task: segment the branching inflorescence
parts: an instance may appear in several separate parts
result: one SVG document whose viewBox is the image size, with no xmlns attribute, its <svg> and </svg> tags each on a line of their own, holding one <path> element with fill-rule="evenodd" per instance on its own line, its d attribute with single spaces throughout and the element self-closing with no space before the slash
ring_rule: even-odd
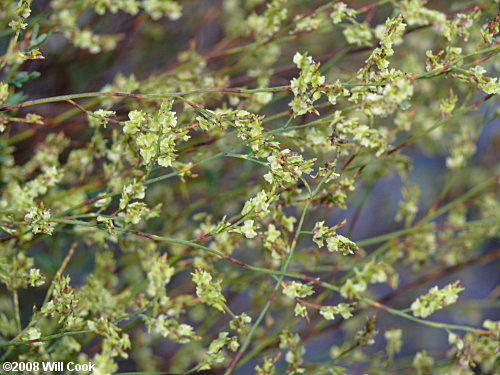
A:
<svg viewBox="0 0 500 375">
<path fill-rule="evenodd" d="M 0 0 L 2 54 L 0 61 L 1 198 L 0 273 L 0 343 L 2 361 L 94 361 L 97 375 L 124 371 L 190 373 L 211 369 L 219 374 L 339 374 L 370 373 L 465 374 L 498 372 L 500 323 L 482 315 L 492 298 L 460 301 L 469 289 L 467 280 L 458 281 L 452 273 L 495 260 L 500 253 L 490 247 L 500 228 L 496 169 L 487 150 L 479 156 L 478 138 L 499 113 L 492 104 L 500 90 L 498 77 L 499 28 L 498 1 L 385 1 L 224 0 L 217 2 L 163 0 L 59 1 Z M 98 90 L 62 95 L 48 84 L 41 99 L 30 99 L 45 65 L 55 64 L 62 42 L 75 47 L 65 64 L 78 71 L 78 56 L 103 56 L 117 66 L 125 61 L 142 61 L 164 39 L 168 29 L 184 21 L 200 23 L 200 30 L 223 35 L 208 53 L 195 46 L 196 35 L 181 36 L 186 45 L 175 52 L 179 63 L 137 76 L 113 72 L 111 81 L 102 87 L 99 74 L 82 78 Z M 443 155 L 441 174 L 418 182 L 412 172 L 422 155 Z M 371 207 L 372 225 L 386 223 L 379 236 L 359 220 L 369 199 L 385 201 Z M 441 347 L 427 345 L 419 336 L 422 327 L 443 342 Z M 377 196 L 376 187 L 391 177 L 402 184 Z M 314 337 L 323 355 L 308 351 Z M 129 26 L 122 29 L 109 25 L 120 19 Z M 165 341 L 180 345 L 159 347 Z"/>
</svg>

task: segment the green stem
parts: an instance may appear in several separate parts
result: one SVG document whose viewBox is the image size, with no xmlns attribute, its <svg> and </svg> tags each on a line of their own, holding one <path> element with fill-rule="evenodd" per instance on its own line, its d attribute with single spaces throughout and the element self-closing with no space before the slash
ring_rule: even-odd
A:
<svg viewBox="0 0 500 375">
<path fill-rule="evenodd" d="M 21 332 L 22 330 L 21 323 L 20 312 L 19 299 L 17 289 L 13 290 L 13 299 L 15 314 L 15 319 L 18 332 Z"/>
<path fill-rule="evenodd" d="M 18 346 L 29 345 L 34 343 L 41 342 L 49 341 L 67 336 L 71 336 L 75 335 L 92 333 L 94 331 L 88 330 L 79 330 L 81 331 L 76 331 L 64 332 L 56 334 L 43 337 L 33 340 L 12 340 L 8 342 L 4 343 L 0 343 L 0 347 Z"/>
</svg>

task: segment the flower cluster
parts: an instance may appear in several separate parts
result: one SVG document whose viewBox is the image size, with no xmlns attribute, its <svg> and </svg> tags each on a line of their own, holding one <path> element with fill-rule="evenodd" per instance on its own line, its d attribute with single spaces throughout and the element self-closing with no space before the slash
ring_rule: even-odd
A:
<svg viewBox="0 0 500 375">
<path fill-rule="evenodd" d="M 193 327 L 187 324 L 183 323 L 179 323 L 179 321 L 173 318 L 169 318 L 165 315 L 160 315 L 154 322 L 153 326 L 152 331 L 175 342 L 183 344 L 190 342 L 195 337 Z"/>
<path fill-rule="evenodd" d="M 303 357 L 305 353 L 305 349 L 300 340 L 300 336 L 296 333 L 292 333 L 288 331 L 283 331 L 280 335 L 280 341 L 279 348 L 287 350 L 285 357 L 285 361 L 287 362 L 288 366 L 288 372 L 291 374 L 298 374 L 302 373 L 306 370 L 301 367 L 303 361 Z"/>
<path fill-rule="evenodd" d="M 439 27 L 443 28 L 446 22 L 446 15 L 438 11 L 430 9 L 424 6 L 428 0 L 403 0 L 398 3 L 401 13 L 409 25 L 427 25 L 431 23 Z"/>
<path fill-rule="evenodd" d="M 196 293 L 199 298 L 205 303 L 221 311 L 225 311 L 225 302 L 226 300 L 222 293 L 221 282 L 220 280 L 212 281 L 212 275 L 206 271 L 201 269 L 196 269 L 194 273 L 192 273 L 192 279 L 196 286 Z"/>
<path fill-rule="evenodd" d="M 354 267 L 354 276 L 347 279 L 340 289 L 340 293 L 343 297 L 351 300 L 359 297 L 359 295 L 367 289 L 369 284 L 380 283 L 388 283 L 391 287 L 396 287 L 398 283 L 398 275 L 392 266 L 386 263 L 381 262 L 369 261 L 362 268 Z"/>
<path fill-rule="evenodd" d="M 220 332 L 217 338 L 210 343 L 205 359 L 201 363 L 199 370 L 207 370 L 218 364 L 222 363 L 226 358 L 224 349 L 227 348 L 234 352 L 238 349 L 239 345 L 238 341 L 236 336 L 230 337 L 228 332 Z"/>
<path fill-rule="evenodd" d="M 149 266 L 150 270 L 147 276 L 149 281 L 149 286 L 148 284 L 147 291 L 148 295 L 152 297 L 160 295 L 166 284 L 168 284 L 175 271 L 173 267 L 169 266 L 166 255 L 165 253 L 164 255 L 152 262 L 152 266 Z"/>
<path fill-rule="evenodd" d="M 263 39 L 272 35 L 280 29 L 281 22 L 286 19 L 288 13 L 286 5 L 289 0 L 273 0 L 267 4 L 265 12 L 261 15 L 253 13 L 247 18 L 247 24 L 250 29 L 256 35 L 257 39 Z"/>
<path fill-rule="evenodd" d="M 304 298 L 313 294 L 314 294 L 311 284 L 304 284 L 297 281 L 293 281 L 288 283 L 284 283 L 283 288 L 283 294 L 292 299 L 299 298 Z"/>
<path fill-rule="evenodd" d="M 128 135 L 136 138 L 137 146 L 142 157 L 142 161 L 144 165 L 149 165 L 154 162 L 163 167 L 170 167 L 176 158 L 176 142 L 180 140 L 185 141 L 189 139 L 186 129 L 177 129 L 177 122 L 176 113 L 171 111 L 172 105 L 172 101 L 164 101 L 156 114 L 152 116 L 139 110 L 134 110 L 129 113 L 129 120 L 124 123 L 123 132 Z"/>
<path fill-rule="evenodd" d="M 300 70 L 300 76 L 291 80 L 291 89 L 294 95 L 294 100 L 289 104 L 296 116 L 311 112 L 318 114 L 320 113 L 314 108 L 313 103 L 321 97 L 321 88 L 325 82 L 325 78 L 319 71 L 319 63 L 314 62 L 311 56 L 307 56 L 307 54 L 301 54 L 297 52 L 294 56 L 293 61 Z"/>
<path fill-rule="evenodd" d="M 314 160 L 304 160 L 303 156 L 288 149 L 284 149 L 274 153 L 267 158 L 269 165 L 269 172 L 264 175 L 264 179 L 271 184 L 285 186 L 290 184 L 294 184 L 301 178 L 303 174 L 309 174 L 312 170 Z"/>
<path fill-rule="evenodd" d="M 406 26 L 403 22 L 403 18 L 400 14 L 397 18 L 388 18 L 385 24 L 385 29 L 383 33 L 378 47 L 374 49 L 366 62 L 365 70 L 371 68 L 374 64 L 380 69 L 386 69 L 389 65 L 387 58 L 394 54 L 392 47 L 395 42 L 400 41 Z"/>
<path fill-rule="evenodd" d="M 331 228 L 324 225 L 324 221 L 316 222 L 313 232 L 313 240 L 320 248 L 324 246 L 325 241 L 328 250 L 332 252 L 339 252 L 344 255 L 348 255 L 353 254 L 358 248 L 355 243 L 350 240 L 346 237 L 339 234 L 335 232 L 336 226 Z"/>
<path fill-rule="evenodd" d="M 52 234 L 55 228 L 53 223 L 50 222 L 51 215 L 50 210 L 46 209 L 42 207 L 34 207 L 25 215 L 24 219 L 27 223 L 33 232 L 35 234 L 39 233 L 43 233 Z"/>
<path fill-rule="evenodd" d="M 330 17 L 333 23 L 337 24 L 341 22 L 345 19 L 348 18 L 352 20 L 355 15 L 355 10 L 351 8 L 347 8 L 349 7 L 343 2 L 336 2 L 332 7 L 332 12 L 330 13 Z"/>
<path fill-rule="evenodd" d="M 335 315 L 341 315 L 343 319 L 348 319 L 352 317 L 352 312 L 353 308 L 351 304 L 341 303 L 335 306 L 325 306 L 321 307 L 320 312 L 321 315 L 327 320 L 333 320 L 335 319 Z"/>
<path fill-rule="evenodd" d="M 437 310 L 450 305 L 456 302 L 458 298 L 458 293 L 464 290 L 458 281 L 453 284 L 450 284 L 440 290 L 437 286 L 430 289 L 428 293 L 420 297 L 412 303 L 411 308 L 412 311 L 415 316 L 425 318 L 427 317 Z"/>
</svg>

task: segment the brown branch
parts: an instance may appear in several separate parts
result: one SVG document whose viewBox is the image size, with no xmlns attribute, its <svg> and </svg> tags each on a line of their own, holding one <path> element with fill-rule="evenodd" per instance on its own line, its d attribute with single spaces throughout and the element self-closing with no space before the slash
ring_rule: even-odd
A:
<svg viewBox="0 0 500 375">
<path fill-rule="evenodd" d="M 94 115 L 95 116 L 93 113 L 84 108 L 73 100 L 69 99 L 67 102 L 79 109 L 81 111 L 85 113 L 90 116 Z M 121 122 L 117 120 L 112 119 L 105 117 L 106 121 L 117 124 L 121 125 Z"/>
</svg>

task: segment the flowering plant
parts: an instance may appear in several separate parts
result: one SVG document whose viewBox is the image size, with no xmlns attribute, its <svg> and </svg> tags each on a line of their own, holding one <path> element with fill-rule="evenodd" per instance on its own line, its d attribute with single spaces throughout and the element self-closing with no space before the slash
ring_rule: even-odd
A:
<svg viewBox="0 0 500 375">
<path fill-rule="evenodd" d="M 498 2 L 395 0 L 356 1 L 256 0 L 193 1 L 163 0 L 52 0 L 43 2 L 0 0 L 0 153 L 0 291 L 0 358 L 4 361 L 94 361 L 96 374 L 133 373 L 174 373 L 261 374 L 448 374 L 499 373 L 500 322 L 494 320 L 494 296 L 499 286 L 477 274 L 493 272 L 490 263 L 500 255 L 493 247 L 499 232 L 498 169 L 494 162 L 494 137 L 498 137 L 498 77 L 499 27 Z M 428 345 L 424 335 L 434 336 L 436 345 Z"/>
</svg>

